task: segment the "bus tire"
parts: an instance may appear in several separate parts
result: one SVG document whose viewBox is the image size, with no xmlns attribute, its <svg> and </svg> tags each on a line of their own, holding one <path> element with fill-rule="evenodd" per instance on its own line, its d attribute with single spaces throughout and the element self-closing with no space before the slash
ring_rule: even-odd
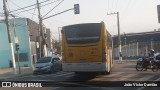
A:
<svg viewBox="0 0 160 90">
<path fill-rule="evenodd" d="M 107 71 L 101 73 L 104 75 L 110 74 L 110 70 L 109 72 Z"/>
<path fill-rule="evenodd" d="M 110 74 L 110 72 L 107 72 L 107 74 Z"/>
<path fill-rule="evenodd" d="M 110 74 L 111 68 L 111 64 L 107 65 L 110 66 L 106 69 L 109 71 L 105 71 L 106 74 Z"/>
</svg>

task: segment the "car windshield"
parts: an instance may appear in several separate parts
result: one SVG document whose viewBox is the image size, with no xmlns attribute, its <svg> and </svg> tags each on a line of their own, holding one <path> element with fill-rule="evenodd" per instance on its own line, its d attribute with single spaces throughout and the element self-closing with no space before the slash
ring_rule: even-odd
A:
<svg viewBox="0 0 160 90">
<path fill-rule="evenodd" d="M 52 57 L 45 57 L 38 59 L 37 63 L 45 63 L 50 62 Z"/>
</svg>

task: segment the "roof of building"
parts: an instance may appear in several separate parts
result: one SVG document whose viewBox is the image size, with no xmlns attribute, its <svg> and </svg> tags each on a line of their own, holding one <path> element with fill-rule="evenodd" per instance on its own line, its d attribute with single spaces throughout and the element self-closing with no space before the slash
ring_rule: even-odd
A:
<svg viewBox="0 0 160 90">
<path fill-rule="evenodd" d="M 143 42 L 156 41 L 160 41 L 160 31 L 150 31 L 152 32 L 148 32 L 134 33 L 129 33 L 121 35 L 121 41 L 124 42 L 125 40 L 125 38 L 127 43 L 132 42 Z M 117 36 L 113 36 L 113 38 L 114 44 L 118 44 L 118 36 L 116 35 Z"/>
</svg>

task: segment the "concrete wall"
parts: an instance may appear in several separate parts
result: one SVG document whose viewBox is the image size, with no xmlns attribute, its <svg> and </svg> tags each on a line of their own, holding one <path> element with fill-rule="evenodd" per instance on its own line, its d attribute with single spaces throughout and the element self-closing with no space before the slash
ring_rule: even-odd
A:
<svg viewBox="0 0 160 90">
<path fill-rule="evenodd" d="M 39 30 L 39 24 L 38 24 L 35 22 L 29 19 L 27 19 L 27 25 L 29 26 L 28 29 L 29 27 L 30 36 L 30 40 L 33 41 L 37 41 L 36 37 L 37 39 L 39 35 L 40 35 Z"/>
<path fill-rule="evenodd" d="M 160 46 L 159 48 L 160 44 L 160 41 L 151 41 L 147 42 L 137 42 L 129 44 L 122 46 L 122 53 L 123 59 L 126 59 L 127 56 L 127 59 L 136 59 L 140 57 L 144 56 L 144 54 L 149 52 L 151 50 L 149 49 L 154 49 L 155 51 L 155 53 L 160 53 Z M 114 48 L 114 58 L 117 59 L 118 59 L 119 54 L 118 50 L 119 52 L 118 48 Z"/>
<path fill-rule="evenodd" d="M 27 60 L 26 61 L 20 60 L 20 66 L 31 66 L 31 58 L 30 53 L 31 55 L 30 51 L 29 34 L 29 27 L 27 25 L 27 19 L 25 18 L 19 18 L 17 19 L 16 20 L 16 32 L 19 40 L 20 50 L 19 48 L 19 53 L 26 53 L 27 57 Z M 7 30 L 5 22 L 2 19 L 0 22 L 0 68 L 9 67 L 9 61 L 11 60 L 10 49 L 9 45 L 8 38 Z M 15 48 L 14 33 L 13 26 L 13 20 L 10 20 L 11 29 L 12 33 L 12 40 L 14 47 L 13 45 L 14 49 L 15 54 L 16 53 Z"/>
<path fill-rule="evenodd" d="M 33 64 L 35 64 L 37 60 L 37 56 L 36 47 L 36 42 L 31 41 L 31 56 Z"/>
</svg>

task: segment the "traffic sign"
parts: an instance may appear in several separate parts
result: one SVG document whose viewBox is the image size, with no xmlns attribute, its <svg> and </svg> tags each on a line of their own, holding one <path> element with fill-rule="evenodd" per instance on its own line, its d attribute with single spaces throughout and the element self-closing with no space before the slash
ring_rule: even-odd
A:
<svg viewBox="0 0 160 90">
<path fill-rule="evenodd" d="M 79 4 L 74 4 L 74 12 L 75 14 L 79 14 L 80 12 L 79 8 Z"/>
<path fill-rule="evenodd" d="M 158 17 L 158 21 L 160 24 L 160 5 L 157 5 L 157 9 Z"/>
</svg>

